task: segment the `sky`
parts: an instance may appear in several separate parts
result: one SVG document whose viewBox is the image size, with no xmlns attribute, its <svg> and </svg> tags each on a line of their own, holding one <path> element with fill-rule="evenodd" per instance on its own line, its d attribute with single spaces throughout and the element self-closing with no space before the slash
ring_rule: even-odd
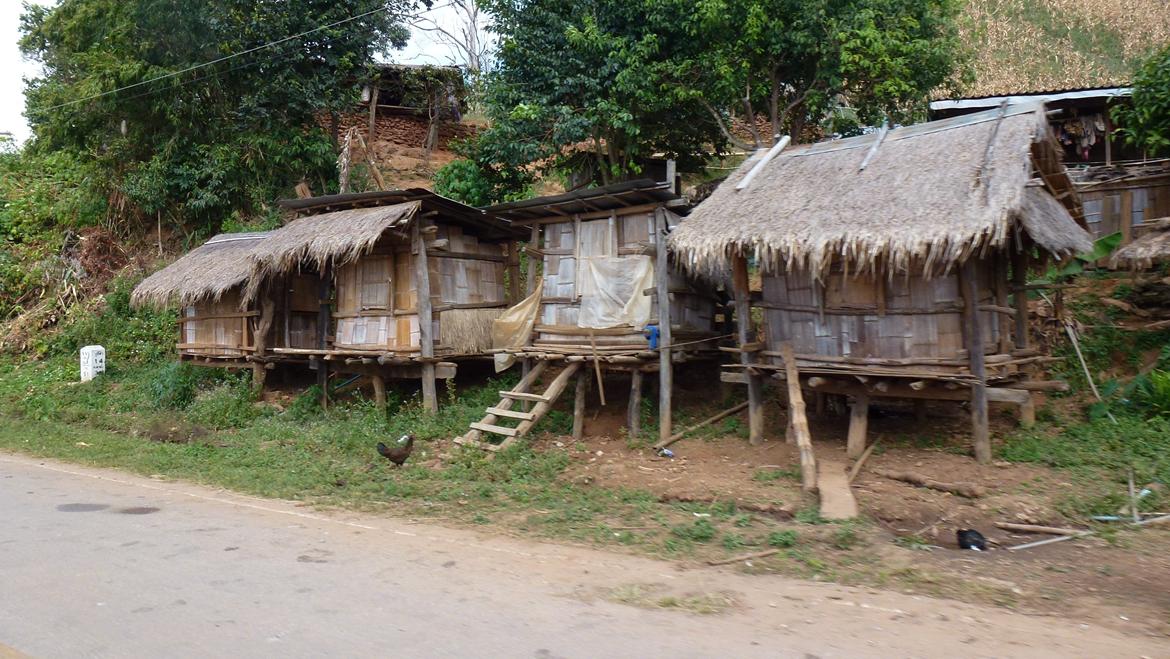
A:
<svg viewBox="0 0 1170 659">
<path fill-rule="evenodd" d="M 21 0 L 0 0 L 0 134 L 10 133 L 20 144 L 29 137 L 29 129 L 24 116 L 23 78 L 34 77 L 40 72 L 37 63 L 24 60 L 17 46 L 19 36 L 19 17 L 23 10 Z M 395 62 L 410 63 L 448 64 L 452 62 L 452 53 L 449 47 L 436 40 L 431 33 L 416 30 L 405 50 L 392 52 L 388 59 Z M 451 27 L 457 19 L 455 12 L 445 4 L 440 4 L 437 8 L 425 14 L 446 27 Z M 45 0 L 38 0 L 36 4 L 54 4 Z"/>
</svg>

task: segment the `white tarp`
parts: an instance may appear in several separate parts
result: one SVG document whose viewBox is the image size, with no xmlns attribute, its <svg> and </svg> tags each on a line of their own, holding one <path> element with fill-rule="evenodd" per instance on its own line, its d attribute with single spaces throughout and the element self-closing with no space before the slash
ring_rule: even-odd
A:
<svg viewBox="0 0 1170 659">
<path fill-rule="evenodd" d="M 653 298 L 644 294 L 644 290 L 654 286 L 654 274 L 652 258 L 644 255 L 618 257 L 598 256 L 584 258 L 581 270 L 581 279 L 578 283 L 581 296 L 578 326 L 583 328 L 602 329 L 629 325 L 640 332 L 650 319 Z"/>
<path fill-rule="evenodd" d="M 528 345 L 540 309 L 543 286 L 543 280 L 539 279 L 535 282 L 533 294 L 507 310 L 498 318 L 493 321 L 491 336 L 493 349 L 520 348 Z M 495 372 L 501 372 L 511 367 L 516 361 L 515 355 L 506 353 L 494 354 Z"/>
</svg>

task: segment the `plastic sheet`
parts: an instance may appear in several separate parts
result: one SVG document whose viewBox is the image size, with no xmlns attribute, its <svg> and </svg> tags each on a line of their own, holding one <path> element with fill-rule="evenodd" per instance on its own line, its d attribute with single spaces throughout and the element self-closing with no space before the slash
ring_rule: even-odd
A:
<svg viewBox="0 0 1170 659">
<path fill-rule="evenodd" d="M 531 295 L 507 310 L 498 318 L 493 321 L 491 335 L 493 349 L 520 348 L 528 345 L 540 309 L 543 286 L 543 279 L 538 279 L 534 286 L 534 291 Z M 508 369 L 517 362 L 514 354 L 494 354 L 495 371 L 498 373 Z"/>
<path fill-rule="evenodd" d="M 640 332 L 650 319 L 653 299 L 642 291 L 654 286 L 654 272 L 652 258 L 644 255 L 617 257 L 597 256 L 584 259 L 580 283 L 581 298 L 578 326 L 583 328 L 602 329 L 629 325 Z"/>
</svg>

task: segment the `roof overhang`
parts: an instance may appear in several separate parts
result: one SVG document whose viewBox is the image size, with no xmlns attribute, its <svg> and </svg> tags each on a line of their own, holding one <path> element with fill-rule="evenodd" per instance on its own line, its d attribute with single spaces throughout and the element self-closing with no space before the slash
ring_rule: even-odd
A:
<svg viewBox="0 0 1170 659">
<path fill-rule="evenodd" d="M 571 218 L 576 215 L 589 215 L 614 213 L 619 214 L 628 209 L 659 205 L 669 207 L 675 212 L 680 214 L 686 210 L 687 202 L 673 191 L 670 183 L 642 179 L 599 187 L 582 189 L 560 194 L 501 204 L 485 208 L 486 213 L 507 219 L 517 225 L 557 217 Z"/>
<path fill-rule="evenodd" d="M 1098 99 L 1107 100 L 1119 97 L 1129 97 L 1132 93 L 1132 87 L 1109 87 L 1111 88 L 1088 89 L 1046 92 L 1027 94 L 995 96 L 976 98 L 941 100 L 930 101 L 930 111 L 963 110 L 979 110 L 995 108 L 1005 103 L 1012 105 L 1026 103 L 1042 102 L 1046 104 L 1061 101 L 1088 99 Z"/>
</svg>

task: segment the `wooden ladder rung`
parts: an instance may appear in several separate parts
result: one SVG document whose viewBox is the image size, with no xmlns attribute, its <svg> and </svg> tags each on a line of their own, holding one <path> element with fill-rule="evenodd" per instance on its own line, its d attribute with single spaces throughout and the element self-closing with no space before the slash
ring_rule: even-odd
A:
<svg viewBox="0 0 1170 659">
<path fill-rule="evenodd" d="M 531 420 L 535 418 L 534 414 L 530 412 L 525 412 L 495 407 L 490 407 L 486 409 L 486 413 L 499 417 L 503 417 L 524 420 Z"/>
<path fill-rule="evenodd" d="M 528 393 L 508 391 L 499 391 L 500 397 L 519 400 L 541 402 L 549 402 L 549 399 L 544 395 Z"/>
<path fill-rule="evenodd" d="M 517 434 L 517 430 L 515 428 L 511 428 L 478 422 L 473 422 L 469 426 L 476 430 L 509 437 L 513 437 Z"/>
</svg>

